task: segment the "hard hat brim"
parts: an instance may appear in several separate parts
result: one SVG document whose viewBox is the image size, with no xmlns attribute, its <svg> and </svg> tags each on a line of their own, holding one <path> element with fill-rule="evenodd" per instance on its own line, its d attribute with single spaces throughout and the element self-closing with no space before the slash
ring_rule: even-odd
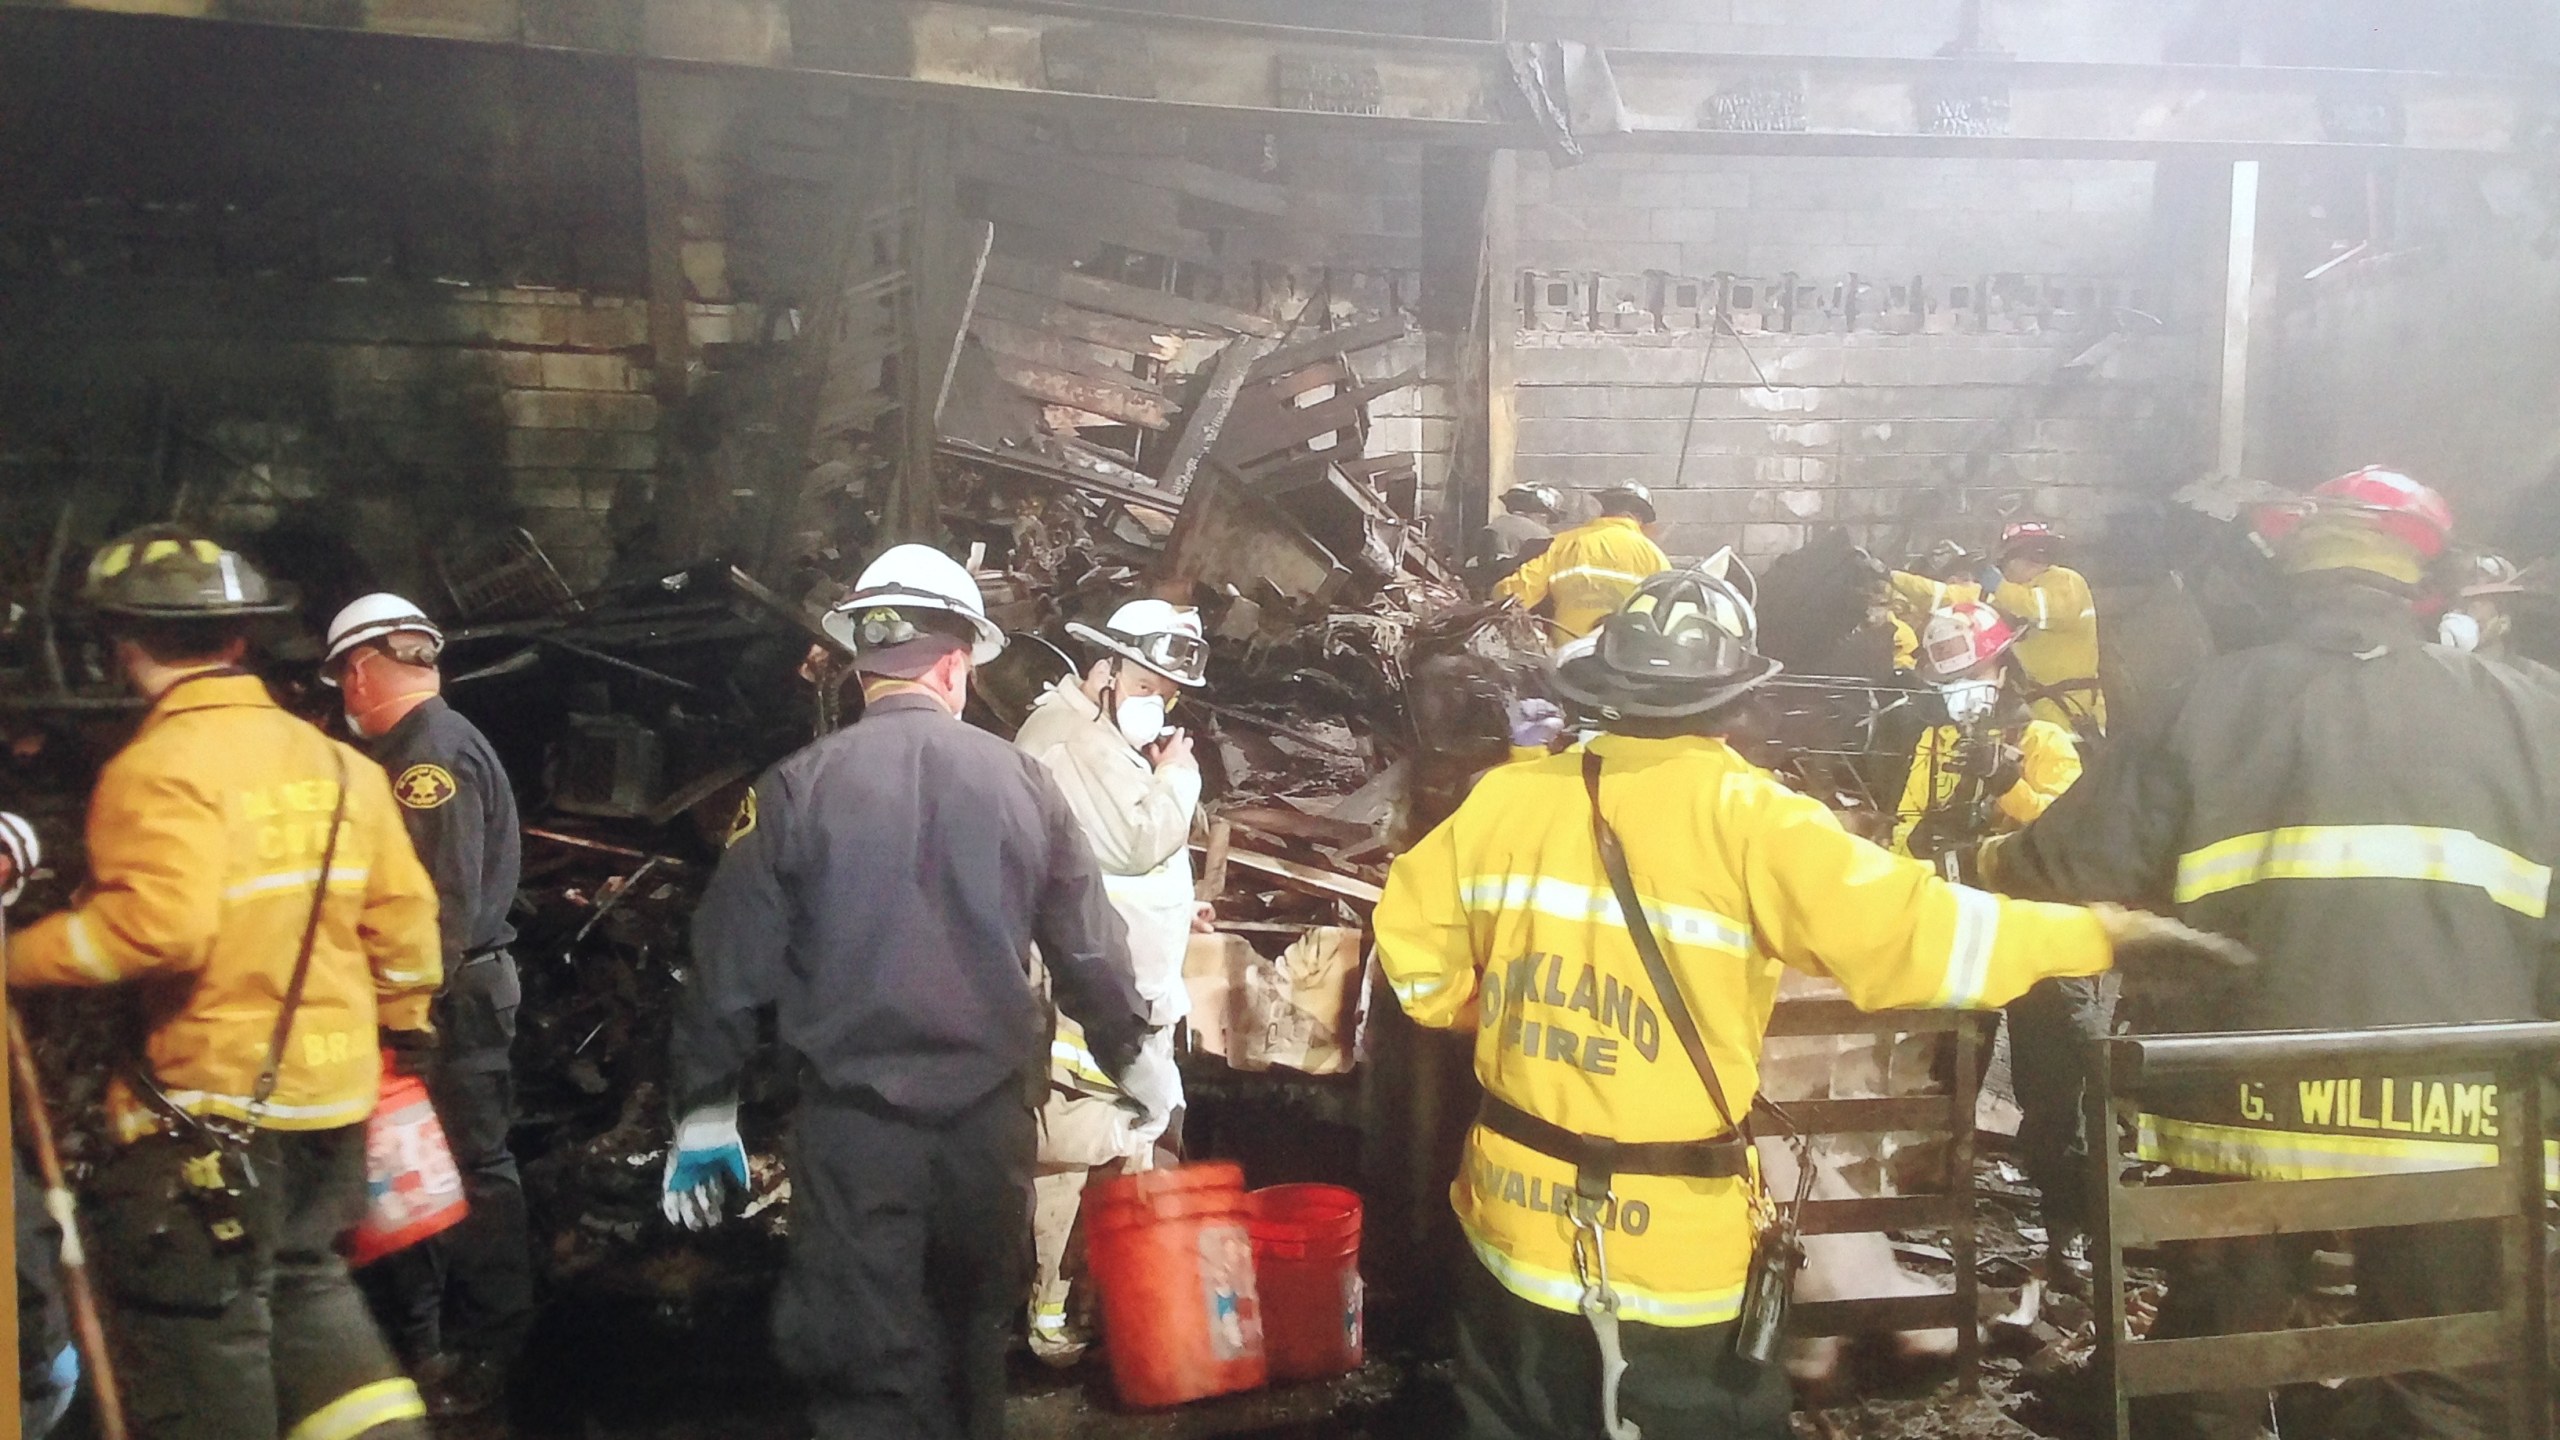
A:
<svg viewBox="0 0 2560 1440">
<path fill-rule="evenodd" d="M 216 605 L 153 605 L 130 602 L 101 601 L 91 602 L 90 608 L 98 613 L 135 619 L 177 621 L 272 618 L 294 614 L 297 608 L 290 594 L 273 595 L 265 602 L 228 602 Z"/>
<path fill-rule="evenodd" d="M 1559 693 L 1580 707 L 1603 718 L 1675 719 L 1705 713 L 1729 704 L 1779 675 L 1785 667 L 1776 660 L 1756 655 L 1753 668 L 1703 690 L 1634 680 L 1607 666 L 1594 649 L 1569 646 L 1550 660 L 1547 672 Z"/>
</svg>

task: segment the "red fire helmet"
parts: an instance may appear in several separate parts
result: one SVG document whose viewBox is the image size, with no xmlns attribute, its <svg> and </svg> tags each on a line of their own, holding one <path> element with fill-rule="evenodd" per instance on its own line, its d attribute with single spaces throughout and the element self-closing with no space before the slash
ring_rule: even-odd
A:
<svg viewBox="0 0 2560 1440">
<path fill-rule="evenodd" d="M 1990 605 L 1962 600 L 1932 613 L 1922 633 L 1918 669 L 1921 678 L 1935 685 L 1951 682 L 1998 658 L 2015 644 L 2019 635 Z"/>
<path fill-rule="evenodd" d="M 2299 504 L 2270 507 L 2256 516 L 2258 533 L 2271 543 L 2280 543 L 2313 515 L 2360 519 L 2412 550 L 2422 562 L 2431 562 L 2444 552 L 2453 530 L 2451 507 L 2438 492 L 2405 474 L 2378 466 L 2369 466 L 2317 485 Z"/>
</svg>

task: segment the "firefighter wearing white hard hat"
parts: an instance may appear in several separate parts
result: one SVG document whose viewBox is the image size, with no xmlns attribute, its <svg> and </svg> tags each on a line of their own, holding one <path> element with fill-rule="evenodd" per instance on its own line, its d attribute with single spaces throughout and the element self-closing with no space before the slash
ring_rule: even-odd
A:
<svg viewBox="0 0 2560 1440">
<path fill-rule="evenodd" d="M 534 1310 L 529 1214 L 509 1135 L 515 1120 L 511 1054 L 521 993 L 510 918 L 520 878 L 520 818 L 508 774 L 487 736 L 441 696 L 444 634 L 417 604 L 395 594 L 375 592 L 342 607 L 328 627 L 322 680 L 338 690 L 350 728 L 389 775 L 410 839 L 436 885 L 445 978 L 433 1006 L 440 1043 L 433 1053 L 406 1060 L 425 1081 L 464 1185 L 470 1216 L 461 1227 L 371 1264 L 360 1276 L 381 1327 L 422 1385 L 432 1414 L 454 1418 L 489 1410 L 503 1395 Z"/>
<path fill-rule="evenodd" d="M 956 649 L 964 649 L 972 666 L 991 662 L 1005 648 L 1006 637 L 986 614 L 981 586 L 966 568 L 933 547 L 910 543 L 891 547 L 864 569 L 851 593 L 832 607 L 821 623 L 829 634 L 855 651 L 857 670 L 864 675 L 911 681 L 923 675 Z"/>
<path fill-rule="evenodd" d="M 1062 1019 L 1054 1042 L 1034 1224 L 1036 1271 L 1029 1326 L 1034 1352 L 1054 1364 L 1072 1363 L 1085 1344 L 1070 1327 L 1063 1261 L 1089 1168 L 1118 1159 L 1148 1165 L 1160 1137 L 1171 1131 L 1183 1099 L 1171 1036 L 1190 1011 L 1182 964 L 1191 932 L 1207 921 L 1196 903 L 1188 848 L 1203 785 L 1189 735 L 1165 722 L 1184 692 L 1205 687 L 1209 652 L 1198 611 L 1148 597 L 1119 606 L 1100 626 L 1070 622 L 1067 632 L 1097 652 L 1086 673 L 1061 677 L 1037 703 L 1018 734 L 1017 746 L 1040 761 L 1057 782 L 1101 864 L 1111 902 L 1127 926 L 1135 981 L 1157 1031 L 1124 1078 L 1115 1083 L 1090 1056 L 1079 1028 Z"/>
<path fill-rule="evenodd" d="M 1552 682 L 1604 731 L 1584 747 L 1491 770 L 1454 814 L 1394 863 L 1374 919 L 1379 958 L 1396 998 L 1421 1025 L 1470 1031 L 1485 1097 L 1451 1196 L 1474 1256 L 1458 1284 L 1458 1393 L 1479 1435 L 1789 1436 L 1786 1374 L 1763 1353 L 1738 1353 L 1760 1201 L 1741 1122 L 1759 1092 L 1758 1060 L 1782 965 L 1837 980 L 1860 1006 L 1978 1008 L 2002 1003 L 2044 975 L 2101 973 L 2125 951 L 2194 943 L 2144 916 L 2000 901 L 1847 834 L 1826 807 L 1751 765 L 1724 740 L 1746 697 L 1779 669 L 1757 652 L 1752 606 L 1730 580 L 1690 569 L 1652 576 L 1597 630 L 1551 662 Z"/>
<path fill-rule="evenodd" d="M 1135 1066 L 1151 1022 L 1130 973 L 1127 939 L 1078 818 L 1045 768 L 1007 742 L 960 720 L 974 669 L 1004 645 L 964 567 L 926 546 L 902 545 L 882 554 L 824 623 L 854 650 L 866 698 L 862 717 L 774 765 L 747 793 L 693 923 L 693 964 L 674 1014 L 669 1077 L 679 1125 L 662 1181 L 664 1213 L 692 1229 L 718 1224 L 749 1181 L 738 1091 L 767 1013 L 802 1077 L 792 1129 L 792 1251 L 775 1295 L 772 1324 L 780 1364 L 801 1383 L 819 1440 L 996 1433 L 1003 1426 L 1007 1349 L 1024 1296 L 1025 1217 L 1032 1208 L 1037 1120 L 1026 1082 L 1043 1073 L 1049 1009 L 1024 966 L 1035 945 L 1056 1005 L 1081 1026 L 1101 1074 L 1116 1084 Z"/>
</svg>

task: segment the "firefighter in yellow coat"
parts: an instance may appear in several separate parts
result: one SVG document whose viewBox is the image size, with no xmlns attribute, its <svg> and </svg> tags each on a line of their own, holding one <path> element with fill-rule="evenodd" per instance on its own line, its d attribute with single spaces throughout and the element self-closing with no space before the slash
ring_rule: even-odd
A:
<svg viewBox="0 0 2560 1440">
<path fill-rule="evenodd" d="M 366 1122 L 376 1106 L 384 1041 L 404 1050 L 432 1044 L 428 1011 L 443 972 L 435 890 L 414 852 L 383 770 L 281 708 L 242 663 L 250 620 L 288 610 L 248 561 L 200 536 L 159 526 L 112 541 L 92 563 L 86 597 L 103 619 L 128 682 L 151 703 L 138 733 L 101 774 L 87 821 L 88 888 L 77 907 L 37 922 L 11 940 L 7 982 L 16 987 L 131 985 L 152 1028 L 136 1065 L 108 1085 L 108 1116 L 122 1147 L 96 1175 L 92 1232 L 116 1300 L 127 1405 L 141 1440 L 389 1440 L 427 1435 L 422 1397 L 395 1366 L 334 1245 L 366 1212 Z M 291 979 L 309 956 L 299 995 Z"/>
<path fill-rule="evenodd" d="M 2019 635 L 1991 606 L 1960 600 L 1928 618 L 1917 675 L 1933 689 L 1945 723 L 1929 725 L 1918 738 L 1894 833 L 1896 850 L 1935 863 L 1953 853 L 1970 853 L 1988 835 L 2008 832 L 2035 821 L 2080 778 L 2083 766 L 2072 731 L 2033 714 L 2016 698 L 2013 651 Z M 2114 1011 L 2115 987 L 2109 977 L 2056 979 L 2039 983 L 2007 1006 L 2014 1083 L 2022 1114 L 2017 1138 L 2020 1158 L 2041 1199 L 2040 1213 L 2048 1233 L 2048 1279 L 2075 1290 L 2086 1282 L 2085 1135 L 2081 1107 L 2087 1040 L 2105 1033 Z"/>
<path fill-rule="evenodd" d="M 1668 559 L 1646 531 L 1658 518 L 1647 487 L 1629 481 L 1599 494 L 1600 516 L 1557 535 L 1545 552 L 1533 557 L 1496 587 L 1496 596 L 1513 600 L 1528 610 L 1548 605 L 1554 630 L 1566 641 L 1586 635 L 1625 600 L 1646 578 L 1670 568 Z"/>
<path fill-rule="evenodd" d="M 2139 945 L 2187 955 L 2203 941 L 2144 914 L 2002 901 L 1847 834 L 1824 806 L 1744 761 L 1720 737 L 1740 699 L 1779 668 L 1755 652 L 1756 627 L 1743 594 L 1712 574 L 1680 570 L 1651 578 L 1591 637 L 1560 652 L 1551 666 L 1557 687 L 1605 731 L 1584 748 L 1491 771 L 1457 812 L 1394 864 L 1376 919 L 1379 952 L 1394 993 L 1419 1024 L 1476 1031 L 1476 1067 L 1486 1093 L 1451 1199 L 1478 1261 L 1461 1280 L 1458 1389 L 1474 1438 L 1628 1434 L 1754 1439 L 1790 1435 L 1784 1372 L 1735 1351 L 1757 1225 L 1749 1149 L 1718 1116 L 1745 1113 L 1758 1091 L 1758 1058 L 1783 967 L 1832 977 L 1865 1007 L 1996 1007 L 2047 975 L 2098 975 Z M 1627 881 L 1657 937 L 1676 1005 L 1651 980 L 1598 845 L 1600 818 L 1622 843 Z"/>
<path fill-rule="evenodd" d="M 2019 635 L 1991 606 L 1960 601 L 1929 617 L 1915 672 L 1929 688 L 1919 703 L 1936 710 L 1915 741 L 1912 766 L 1896 812 L 1893 849 L 1923 859 L 1978 843 L 1987 834 L 2031 823 L 2079 777 L 2083 766 L 2072 731 L 2033 715 L 2009 697 L 2006 670 Z"/>
<path fill-rule="evenodd" d="M 2098 615 L 2092 591 L 2081 573 L 2053 562 L 2063 537 L 2047 524 L 2021 521 L 2005 528 L 1995 565 L 1986 565 L 1974 582 L 1940 581 L 1902 572 L 1892 577 L 1897 597 L 1905 606 L 1923 615 L 1962 601 L 1987 601 L 2022 632 L 2016 646 L 2016 664 L 2026 684 L 2024 695 L 2037 718 L 2068 728 L 2083 739 L 2096 739 L 2106 731 L 2106 703 L 2099 676 Z"/>
</svg>

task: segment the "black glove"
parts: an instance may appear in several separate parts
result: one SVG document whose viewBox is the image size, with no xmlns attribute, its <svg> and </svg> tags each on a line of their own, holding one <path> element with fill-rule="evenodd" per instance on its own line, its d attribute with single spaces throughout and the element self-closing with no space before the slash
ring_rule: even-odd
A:
<svg viewBox="0 0 2560 1440">
<path fill-rule="evenodd" d="M 1989 767 L 1984 776 L 1984 796 L 1994 804 L 2020 784 L 2023 778 L 2022 754 L 2015 748 L 2002 743 L 1984 747 L 1990 756 Z"/>
<path fill-rule="evenodd" d="M 1116 1028 L 1107 1035 L 1099 1034 L 1090 1028 L 1086 1030 L 1087 1047 L 1101 1070 L 1117 1084 L 1121 1082 L 1128 1069 L 1137 1059 L 1150 1028 L 1141 1024 L 1134 1024 L 1124 1029 Z"/>
<path fill-rule="evenodd" d="M 2122 974 L 2128 998 L 2186 1004 L 2221 991 L 2246 979 L 2257 958 L 2239 942 L 2146 912 L 2103 904 L 2091 906 L 2113 944 L 2115 967 Z"/>
</svg>

